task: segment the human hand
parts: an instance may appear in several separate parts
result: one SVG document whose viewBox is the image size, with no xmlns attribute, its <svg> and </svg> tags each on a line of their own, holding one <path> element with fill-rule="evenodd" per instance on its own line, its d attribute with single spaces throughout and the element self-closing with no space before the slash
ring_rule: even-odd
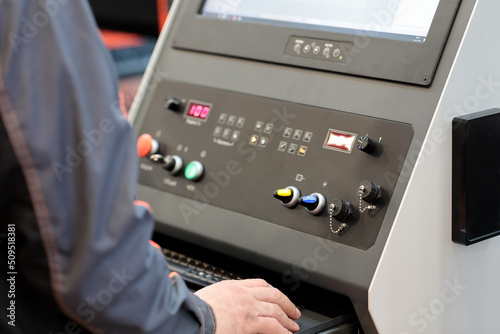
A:
<svg viewBox="0 0 500 334">
<path fill-rule="evenodd" d="M 300 312 L 290 300 L 285 295 L 262 279 L 248 279 L 250 280 L 224 281 L 211 285 L 196 292 L 195 294 L 209 304 L 213 309 L 216 319 L 216 334 L 288 334 L 299 331 L 299 326 L 289 318 L 296 319 L 300 319 Z"/>
</svg>

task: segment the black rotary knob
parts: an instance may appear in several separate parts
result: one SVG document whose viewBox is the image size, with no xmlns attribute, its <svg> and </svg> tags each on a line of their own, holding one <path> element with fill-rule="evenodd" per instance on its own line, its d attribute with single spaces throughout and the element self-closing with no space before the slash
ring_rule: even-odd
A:
<svg viewBox="0 0 500 334">
<path fill-rule="evenodd" d="M 366 136 L 361 136 L 358 140 L 356 145 L 358 149 L 366 153 L 372 153 L 375 151 L 377 143 L 374 141 L 370 138 Z"/>
<path fill-rule="evenodd" d="M 283 205 L 289 208 L 291 208 L 295 207 L 298 203 L 298 202 L 300 195 L 300 190 L 295 187 L 291 186 L 285 187 L 287 188 L 276 190 L 273 194 L 273 196 L 281 201 Z"/>
<path fill-rule="evenodd" d="M 181 101 L 171 96 L 166 97 L 165 108 L 173 111 L 177 111 L 179 110 L 181 105 Z"/>
<path fill-rule="evenodd" d="M 298 202 L 307 209 L 308 212 L 314 215 L 319 215 L 323 210 L 325 206 L 326 201 L 324 196 L 322 194 L 318 193 L 313 193 L 312 195 L 300 197 Z"/>
<path fill-rule="evenodd" d="M 360 195 L 361 193 L 361 198 L 368 203 L 373 204 L 378 201 L 381 197 L 382 193 L 381 188 L 380 186 L 374 183 L 367 180 L 363 180 L 365 181 L 362 181 L 359 187 Z"/>
<path fill-rule="evenodd" d="M 171 174 L 174 175 L 178 174 L 181 170 L 183 166 L 183 159 L 176 155 L 168 155 L 164 158 L 163 165 L 163 169 L 167 171 Z"/>
<path fill-rule="evenodd" d="M 331 213 L 332 217 L 339 221 L 344 222 L 348 221 L 352 215 L 352 205 L 348 202 L 343 201 L 339 199 L 334 199 L 331 204 L 333 207 Z"/>
</svg>

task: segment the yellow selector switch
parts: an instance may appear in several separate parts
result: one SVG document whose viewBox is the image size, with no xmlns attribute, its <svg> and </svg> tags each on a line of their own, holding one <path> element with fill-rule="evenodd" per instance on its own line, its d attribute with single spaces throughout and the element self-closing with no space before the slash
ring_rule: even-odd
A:
<svg viewBox="0 0 500 334">
<path fill-rule="evenodd" d="M 281 201 L 283 205 L 289 208 L 293 208 L 294 207 L 298 204 L 298 200 L 300 197 L 300 189 L 299 191 L 296 187 L 290 186 L 285 188 L 277 190 L 274 192 L 273 196 Z"/>
<path fill-rule="evenodd" d="M 277 196 L 281 198 L 293 196 L 293 193 L 291 189 L 279 189 L 281 190 L 277 190 Z"/>
</svg>

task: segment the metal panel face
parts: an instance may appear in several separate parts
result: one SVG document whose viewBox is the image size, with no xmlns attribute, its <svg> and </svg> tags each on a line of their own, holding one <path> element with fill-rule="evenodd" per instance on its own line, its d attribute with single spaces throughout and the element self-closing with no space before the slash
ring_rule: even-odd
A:
<svg viewBox="0 0 500 334">
<path fill-rule="evenodd" d="M 395 81 L 425 86 L 429 86 L 432 82 L 435 72 L 454 19 L 460 4 L 460 0 L 442 0 L 438 2 L 437 8 L 427 35 L 415 42 L 388 37 L 383 32 L 392 25 L 404 6 L 396 1 L 380 1 L 372 11 L 367 11 L 364 24 L 358 24 L 356 29 L 340 29 L 328 30 L 321 26 L 285 23 L 273 24 L 273 20 L 247 20 L 239 21 L 239 16 L 230 16 L 226 19 L 202 16 L 200 10 L 204 1 L 197 0 L 188 2 L 180 9 L 183 19 L 175 33 L 174 47 L 183 49 L 288 65 Z M 301 4 L 277 1 L 264 7 L 282 6 L 284 10 L 291 6 L 297 6 Z M 325 5 L 318 2 L 307 6 L 312 10 L 321 11 L 325 6 L 335 10 L 332 4 Z M 409 12 L 409 17 L 418 17 L 422 11 Z M 210 37 L 199 33 L 201 31 L 210 31 Z M 235 1 L 232 6 L 240 6 L 241 1 Z M 267 17 L 263 8 L 262 16 Z M 341 6 L 354 6 L 347 3 Z M 407 28 L 411 28 L 409 21 Z"/>
<path fill-rule="evenodd" d="M 164 169 L 165 162 L 161 159 L 157 163 L 147 158 L 141 160 L 140 183 L 193 200 L 190 205 L 182 204 L 177 207 L 186 223 L 204 218 L 202 214 L 206 205 L 215 206 L 360 249 L 366 250 L 374 244 L 414 134 L 411 125 L 396 122 L 304 105 L 179 82 L 163 81 L 156 88 L 150 107 L 138 132 L 151 134 L 162 146 L 160 154 L 164 156 L 177 156 L 183 160 L 183 168 L 175 176 Z M 325 208 L 314 208 L 315 204 L 282 205 L 281 199 L 273 198 L 273 192 L 291 186 L 300 192 L 300 196 L 319 194 L 325 197 Z M 333 234 L 343 222 L 341 214 L 330 220 L 329 210 L 331 203 L 340 203 L 339 199 L 348 204 L 352 213 L 344 219 L 347 226 L 340 234 Z M 381 187 L 379 199 L 359 192 L 362 181 L 369 181 Z M 203 176 L 197 183 L 189 180 L 197 167 L 188 163 L 198 161 L 204 168 Z M 165 109 L 165 102 L 170 95 L 182 103 L 178 111 Z M 369 137 L 371 152 L 363 144 Z M 365 192 L 370 191 L 370 184 L 365 182 Z M 373 201 L 376 208 L 366 209 Z M 205 220 L 204 225 L 213 223 Z"/>
</svg>

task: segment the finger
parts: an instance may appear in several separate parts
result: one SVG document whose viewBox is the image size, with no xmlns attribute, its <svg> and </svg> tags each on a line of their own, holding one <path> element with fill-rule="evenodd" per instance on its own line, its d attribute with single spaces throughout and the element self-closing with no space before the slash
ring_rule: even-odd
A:
<svg viewBox="0 0 500 334">
<path fill-rule="evenodd" d="M 271 285 L 264 280 L 262 279 L 247 279 L 243 280 L 237 281 L 240 282 L 245 286 L 250 288 L 263 287 L 271 287 Z"/>
<path fill-rule="evenodd" d="M 268 287 L 257 287 L 253 289 L 254 291 L 253 293 L 256 298 L 261 301 L 276 304 L 287 314 L 287 316 L 293 319 L 299 319 L 301 315 L 300 311 L 297 308 L 290 300 L 289 298 L 276 288 L 270 286 Z"/>
<path fill-rule="evenodd" d="M 261 334 L 288 334 L 291 332 L 296 332 L 299 330 L 297 324 L 297 329 L 291 330 L 284 327 L 274 318 L 263 317 L 259 317 L 256 321 L 253 327 L 254 332 Z"/>
<path fill-rule="evenodd" d="M 292 321 L 278 305 L 273 303 L 263 302 L 259 304 L 259 312 L 258 316 L 261 317 L 274 318 L 280 323 L 282 327 L 286 328 L 291 331 L 298 331 L 299 327 L 296 323 Z"/>
</svg>

